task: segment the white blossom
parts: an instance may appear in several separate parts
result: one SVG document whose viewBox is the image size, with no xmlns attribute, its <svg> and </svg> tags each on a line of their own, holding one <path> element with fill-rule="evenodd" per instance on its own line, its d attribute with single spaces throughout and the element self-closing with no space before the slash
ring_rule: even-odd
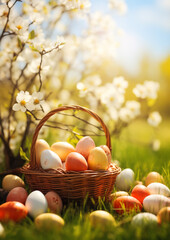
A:
<svg viewBox="0 0 170 240">
<path fill-rule="evenodd" d="M 12 109 L 15 111 L 20 111 L 24 112 L 28 109 L 29 110 L 27 107 L 28 102 L 30 101 L 31 97 L 28 91 L 20 91 L 17 95 L 16 99 L 17 103 L 14 104 Z"/>
<path fill-rule="evenodd" d="M 119 109 L 122 105 L 124 101 L 124 95 L 117 91 L 117 90 L 114 86 L 113 84 L 106 84 L 104 88 L 103 89 L 103 94 L 101 95 L 101 99 L 100 99 L 103 104 L 114 107 L 114 108 Z"/>
<path fill-rule="evenodd" d="M 132 117 L 133 118 L 137 117 L 140 113 L 140 108 L 141 106 L 139 102 L 135 101 L 127 101 L 125 105 L 125 107 L 131 111 Z"/>
<path fill-rule="evenodd" d="M 124 0 L 109 0 L 109 7 L 112 9 L 116 10 L 121 14 L 125 14 L 127 11 L 127 6 Z"/>
<path fill-rule="evenodd" d="M 115 86 L 118 90 L 119 92 L 124 93 L 126 88 L 128 87 L 128 82 L 123 78 L 125 77 L 119 76 L 121 77 L 116 77 L 114 78 L 112 83 L 114 84 L 112 85 L 116 85 Z"/>
<path fill-rule="evenodd" d="M 31 111 L 36 110 L 42 110 L 44 102 L 43 98 L 44 96 L 45 95 L 41 92 L 34 92 L 31 96 L 31 98 L 27 104 L 27 108 Z"/>
<path fill-rule="evenodd" d="M 125 107 L 121 108 L 119 112 L 119 116 L 120 120 L 121 120 L 126 123 L 128 123 L 132 120 L 133 116 L 132 118 L 132 114 L 131 110 Z"/>
<path fill-rule="evenodd" d="M 159 89 L 159 84 L 158 82 L 150 81 L 145 81 L 144 84 L 144 86 L 146 90 L 146 94 L 147 98 L 152 99 L 156 99 L 157 97 L 157 92 Z"/>
<path fill-rule="evenodd" d="M 158 151 L 160 148 L 161 143 L 159 139 L 154 139 L 151 144 L 153 151 Z"/>
<path fill-rule="evenodd" d="M 136 97 L 143 99 L 145 99 L 147 96 L 146 90 L 145 86 L 141 84 L 137 84 L 135 88 L 133 89 L 133 93 L 134 93 Z"/>
<path fill-rule="evenodd" d="M 162 118 L 159 112 L 155 111 L 150 113 L 148 118 L 147 121 L 149 124 L 150 125 L 154 127 L 156 127 L 161 123 L 162 119 Z"/>
</svg>

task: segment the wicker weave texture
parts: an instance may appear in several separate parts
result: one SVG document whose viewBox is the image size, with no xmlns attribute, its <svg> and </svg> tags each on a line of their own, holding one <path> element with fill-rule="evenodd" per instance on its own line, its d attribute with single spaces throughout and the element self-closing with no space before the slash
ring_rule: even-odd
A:
<svg viewBox="0 0 170 240">
<path fill-rule="evenodd" d="M 65 171 L 61 169 L 55 170 L 48 170 L 38 169 L 36 162 L 35 145 L 39 132 L 41 128 L 48 119 L 56 113 L 62 111 L 70 110 L 71 109 L 76 110 L 80 110 L 88 113 L 100 123 L 105 134 L 106 138 L 106 144 L 111 151 L 111 145 L 110 134 L 106 126 L 101 118 L 97 114 L 90 110 L 81 106 L 74 105 L 72 106 L 63 106 L 53 110 L 48 113 L 45 117 L 41 119 L 35 130 L 32 141 L 31 150 L 31 156 L 30 163 L 24 166 L 20 171 L 25 174 L 25 178 L 31 190 L 39 190 L 45 193 L 52 190 L 57 192 L 62 198 L 67 199 L 84 199 L 87 195 L 95 199 L 99 197 L 108 197 L 112 190 L 115 182 L 116 176 L 120 173 L 121 169 L 117 166 L 111 171 L 96 171 L 88 170 L 81 172 L 77 172 Z"/>
</svg>

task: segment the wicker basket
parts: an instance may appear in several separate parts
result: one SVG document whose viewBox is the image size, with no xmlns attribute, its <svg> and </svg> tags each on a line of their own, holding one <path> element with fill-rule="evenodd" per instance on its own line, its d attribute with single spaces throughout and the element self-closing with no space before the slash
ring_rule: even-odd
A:
<svg viewBox="0 0 170 240">
<path fill-rule="evenodd" d="M 38 167 L 36 163 L 35 144 L 40 130 L 44 123 L 52 116 L 56 113 L 62 111 L 71 110 L 80 110 L 88 113 L 100 123 L 105 134 L 106 138 L 106 144 L 111 151 L 111 144 L 110 135 L 108 130 L 106 126 L 102 120 L 97 114 L 90 110 L 84 107 L 75 105 L 71 106 L 66 105 L 58 108 L 51 111 L 45 116 L 41 120 L 37 126 L 34 133 L 32 141 L 31 151 L 30 162 L 21 168 L 20 171 L 25 175 L 25 179 L 31 190 L 39 190 L 46 194 L 49 191 L 55 191 L 64 199 L 74 199 L 78 200 L 83 199 L 87 196 L 94 199 L 98 199 L 99 195 L 102 199 L 103 197 L 108 198 L 108 197 L 113 189 L 116 177 L 120 173 L 121 169 L 117 166 L 111 171 L 98 171 L 88 170 L 81 172 L 69 171 L 65 171 L 61 169 L 47 171 L 42 169 Z"/>
</svg>

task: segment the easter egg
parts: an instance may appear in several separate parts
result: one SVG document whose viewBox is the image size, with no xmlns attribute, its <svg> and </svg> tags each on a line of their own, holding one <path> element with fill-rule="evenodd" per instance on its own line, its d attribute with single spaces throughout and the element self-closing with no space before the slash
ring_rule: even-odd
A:
<svg viewBox="0 0 170 240">
<path fill-rule="evenodd" d="M 150 184 L 146 187 L 150 190 L 151 194 L 159 194 L 169 197 L 170 195 L 170 189 L 165 185 L 161 183 L 155 182 Z"/>
<path fill-rule="evenodd" d="M 170 207 L 163 207 L 158 213 L 157 215 L 158 221 L 159 224 L 166 223 L 170 223 Z"/>
<path fill-rule="evenodd" d="M 8 194 L 6 199 L 7 203 L 9 201 L 13 201 L 22 202 L 20 203 L 25 204 L 25 202 L 27 198 L 28 194 L 26 190 L 22 187 L 16 187 L 12 189 Z"/>
<path fill-rule="evenodd" d="M 166 197 L 162 195 L 157 194 L 153 194 L 148 196 L 144 199 L 143 203 L 144 209 L 144 210 L 151 213 L 156 214 L 154 215 L 158 214 L 158 213 L 161 208 L 170 206 L 170 199 L 169 199 Z"/>
<path fill-rule="evenodd" d="M 2 188 L 7 191 L 9 191 L 14 188 L 17 187 L 25 187 L 25 183 L 24 182 L 19 176 L 10 174 L 8 175 L 7 175 L 3 178 L 2 183 Z"/>
<path fill-rule="evenodd" d="M 139 213 L 132 218 L 131 224 L 136 227 L 139 227 L 151 225 L 157 225 L 158 221 L 157 223 L 157 218 L 154 214 L 145 212 L 141 213 Z"/>
<path fill-rule="evenodd" d="M 100 147 L 97 147 L 93 148 L 90 152 L 90 153 L 88 157 L 88 168 L 91 170 L 96 170 L 94 171 L 103 170 L 107 170 L 109 166 L 108 159 L 106 154 L 102 148 Z"/>
<path fill-rule="evenodd" d="M 60 158 L 56 153 L 51 150 L 47 150 L 49 149 L 42 151 L 40 161 L 41 167 L 44 169 L 56 169 L 60 167 L 62 167 L 62 162 Z"/>
<path fill-rule="evenodd" d="M 41 192 L 37 190 L 36 190 L 32 192 L 28 195 L 28 196 L 26 200 L 25 205 L 28 210 L 29 215 L 34 218 L 41 214 L 41 213 L 45 213 L 47 211 L 48 205 L 47 201 L 45 197 L 42 192 Z"/>
<path fill-rule="evenodd" d="M 0 237 L 3 237 L 5 232 L 3 225 L 0 223 Z"/>
<path fill-rule="evenodd" d="M 101 210 L 97 210 L 90 213 L 89 219 L 90 217 L 90 223 L 92 227 L 97 227 L 103 230 L 106 228 L 115 226 L 116 224 L 114 217 L 109 213 L 107 211 Z"/>
<path fill-rule="evenodd" d="M 81 138 L 78 142 L 76 146 L 76 152 L 77 152 L 84 156 L 85 159 L 87 159 L 91 150 L 94 148 L 95 148 L 95 144 L 92 138 L 88 136 Z"/>
<path fill-rule="evenodd" d="M 21 203 L 20 202 L 10 201 L 11 202 L 7 202 L 1 205 L 0 206 L 0 221 L 6 222 L 11 221 L 18 222 L 25 218 L 27 215 L 28 211 L 26 207 Z"/>
<path fill-rule="evenodd" d="M 131 196 L 135 198 L 141 202 L 142 204 L 143 202 L 144 198 L 151 194 L 150 191 L 146 186 L 142 185 L 136 185 L 133 189 L 131 193 Z"/>
<path fill-rule="evenodd" d="M 134 183 L 134 173 L 132 169 L 128 168 L 127 168 L 122 171 L 121 172 L 119 175 L 117 175 L 115 184 L 116 188 L 117 189 L 121 191 L 129 191 L 132 186 Z"/>
<path fill-rule="evenodd" d="M 162 183 L 163 181 L 163 177 L 157 172 L 150 172 L 147 176 L 145 180 L 145 185 L 148 186 L 149 184 L 154 182 L 158 182 Z"/>
<path fill-rule="evenodd" d="M 106 154 L 106 155 L 108 159 L 108 162 L 110 165 L 112 157 L 111 154 L 111 152 L 107 145 L 100 145 L 102 146 L 98 146 L 101 147 L 103 149 Z"/>
<path fill-rule="evenodd" d="M 117 213 L 121 214 L 127 212 L 125 213 L 133 212 L 137 212 L 142 210 L 142 204 L 135 198 L 131 196 L 124 196 L 116 198 L 113 202 L 113 207 L 116 211 Z"/>
<path fill-rule="evenodd" d="M 118 191 L 113 193 L 112 193 L 109 198 L 110 201 L 113 201 L 117 198 L 123 196 L 129 196 L 129 194 L 127 192 L 123 191 Z"/>
<path fill-rule="evenodd" d="M 66 142 L 57 142 L 55 143 L 51 146 L 51 150 L 55 152 L 59 156 L 63 163 L 66 159 L 66 157 L 67 157 L 69 153 L 74 152 L 75 152 L 75 149 L 70 143 Z"/>
<path fill-rule="evenodd" d="M 84 171 L 88 169 L 88 165 L 86 160 L 81 154 L 76 152 L 71 152 L 73 153 L 69 153 L 66 159 L 65 166 L 66 170 L 69 171 Z"/>
<path fill-rule="evenodd" d="M 58 230 L 62 229 L 62 227 L 63 227 L 65 223 L 63 219 L 63 217 L 62 219 L 59 215 L 52 213 L 44 213 L 42 214 L 41 214 L 35 218 L 35 225 L 37 229 L 49 230 L 53 229 Z"/>
<path fill-rule="evenodd" d="M 46 200 L 47 198 L 48 208 L 49 208 L 51 212 L 59 214 L 60 213 L 61 213 L 63 206 L 63 205 L 62 201 L 60 197 L 57 193 L 53 191 L 49 191 L 49 192 L 45 194 Z"/>
<path fill-rule="evenodd" d="M 35 144 L 35 150 L 36 158 L 36 162 L 39 168 L 40 166 L 40 160 L 42 151 L 47 150 L 45 149 L 50 149 L 50 147 L 48 143 L 44 140 L 42 139 L 38 139 Z"/>
</svg>

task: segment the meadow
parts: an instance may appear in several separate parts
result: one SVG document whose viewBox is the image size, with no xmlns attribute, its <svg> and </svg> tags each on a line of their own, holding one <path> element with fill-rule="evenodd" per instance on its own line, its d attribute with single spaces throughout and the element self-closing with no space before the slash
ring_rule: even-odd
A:
<svg viewBox="0 0 170 240">
<path fill-rule="evenodd" d="M 168 239 L 170 231 L 169 225 L 155 226 L 136 227 L 131 224 L 132 215 L 127 214 L 120 216 L 115 212 L 111 204 L 100 199 L 96 205 L 91 201 L 82 201 L 81 203 L 68 201 L 65 205 L 61 214 L 65 221 L 65 227 L 59 232 L 54 229 L 49 231 L 37 230 L 32 219 L 28 217 L 22 222 L 17 224 L 11 223 L 4 225 L 5 229 L 5 234 L 2 239 L 33 239 L 31 240 L 38 239 L 80 239 L 84 240 L 89 239 L 148 239 Z M 152 131 L 142 122 L 136 122 L 124 131 L 120 138 L 116 140 L 112 138 L 113 158 L 119 160 L 121 169 L 130 168 L 135 172 L 135 179 L 143 182 L 147 174 L 151 171 L 158 171 L 164 178 L 165 184 L 170 188 L 170 150 L 169 146 L 170 140 L 169 127 L 169 120 L 162 122 L 158 136 L 162 143 L 161 148 L 157 151 L 153 151 L 150 147 L 146 145 L 147 140 L 149 140 Z M 90 226 L 89 217 L 90 212 L 99 209 L 106 210 L 115 217 L 116 223 L 115 227 L 103 230 L 96 228 L 95 229 Z M 116 189 L 112 190 L 116 192 Z"/>
</svg>

